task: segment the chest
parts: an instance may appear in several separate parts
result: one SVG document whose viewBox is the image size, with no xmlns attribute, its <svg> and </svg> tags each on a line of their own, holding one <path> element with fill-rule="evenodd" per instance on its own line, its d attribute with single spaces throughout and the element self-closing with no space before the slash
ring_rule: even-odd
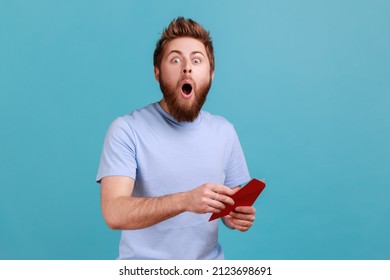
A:
<svg viewBox="0 0 390 280">
<path fill-rule="evenodd" d="M 151 192 L 143 195 L 162 195 L 180 191 L 186 191 L 205 183 L 214 183 L 223 184 L 225 177 L 225 170 L 228 152 L 229 148 L 226 141 L 217 133 L 197 133 L 192 132 L 172 133 L 168 136 L 167 133 L 151 133 L 138 140 L 136 153 L 137 163 L 137 182 L 142 185 L 144 190 Z"/>
</svg>

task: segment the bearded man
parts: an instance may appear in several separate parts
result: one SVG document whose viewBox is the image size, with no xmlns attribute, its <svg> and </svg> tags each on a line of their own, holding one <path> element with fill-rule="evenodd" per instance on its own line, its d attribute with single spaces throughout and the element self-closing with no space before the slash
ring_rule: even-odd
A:
<svg viewBox="0 0 390 280">
<path fill-rule="evenodd" d="M 238 190 L 240 185 L 250 180 L 250 176 L 242 149 L 233 126 L 225 119 L 201 110 L 213 80 L 215 65 L 213 47 L 209 32 L 193 20 L 180 17 L 173 20 L 165 30 L 156 45 L 154 56 L 154 74 L 163 94 L 162 100 L 118 118 L 112 123 L 106 135 L 99 168 L 96 180 L 101 184 L 101 205 L 104 218 L 110 228 L 122 230 L 119 248 L 119 259 L 223 259 L 224 255 L 218 240 L 218 220 L 208 222 L 211 213 L 218 213 L 228 204 L 235 204 L 230 196 Z M 241 231 L 246 231 L 252 226 L 256 212 L 252 206 L 238 207 L 222 220 L 227 227 Z"/>
</svg>

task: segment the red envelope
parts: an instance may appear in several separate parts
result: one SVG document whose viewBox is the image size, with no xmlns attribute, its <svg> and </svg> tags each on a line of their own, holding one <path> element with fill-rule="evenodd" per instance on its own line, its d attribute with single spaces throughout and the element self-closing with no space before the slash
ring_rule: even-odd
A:
<svg viewBox="0 0 390 280">
<path fill-rule="evenodd" d="M 252 180 L 230 197 L 234 200 L 235 204 L 233 205 L 225 205 L 226 208 L 222 210 L 218 213 L 213 213 L 209 220 L 210 221 L 227 215 L 237 207 L 240 206 L 252 206 L 260 194 L 266 186 L 264 182 L 256 179 L 252 179 Z"/>
</svg>

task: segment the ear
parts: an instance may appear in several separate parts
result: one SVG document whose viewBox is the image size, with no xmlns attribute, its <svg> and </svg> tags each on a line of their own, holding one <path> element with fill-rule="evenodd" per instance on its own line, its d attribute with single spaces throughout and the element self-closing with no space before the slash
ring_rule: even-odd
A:
<svg viewBox="0 0 390 280">
<path fill-rule="evenodd" d="M 160 72 L 158 68 L 156 67 L 154 67 L 154 72 L 155 78 L 157 81 L 158 83 L 159 81 L 159 77 L 160 73 L 158 72 Z"/>
<path fill-rule="evenodd" d="M 214 75 L 214 69 L 211 73 L 211 81 L 213 81 Z"/>
</svg>

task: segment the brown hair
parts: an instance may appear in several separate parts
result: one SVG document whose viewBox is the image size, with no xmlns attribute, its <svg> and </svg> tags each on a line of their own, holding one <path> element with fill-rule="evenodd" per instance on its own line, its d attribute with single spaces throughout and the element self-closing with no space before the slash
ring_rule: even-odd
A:
<svg viewBox="0 0 390 280">
<path fill-rule="evenodd" d="M 200 41 L 204 44 L 210 64 L 211 71 L 213 71 L 215 67 L 214 51 L 213 49 L 212 40 L 209 32 L 204 29 L 201 25 L 191 19 L 186 19 L 183 17 L 179 17 L 173 20 L 172 20 L 168 27 L 164 29 L 160 39 L 157 41 L 153 59 L 154 65 L 155 67 L 160 68 L 162 58 L 165 46 L 168 42 L 174 39 L 182 37 L 190 37 L 196 39 Z"/>
</svg>

